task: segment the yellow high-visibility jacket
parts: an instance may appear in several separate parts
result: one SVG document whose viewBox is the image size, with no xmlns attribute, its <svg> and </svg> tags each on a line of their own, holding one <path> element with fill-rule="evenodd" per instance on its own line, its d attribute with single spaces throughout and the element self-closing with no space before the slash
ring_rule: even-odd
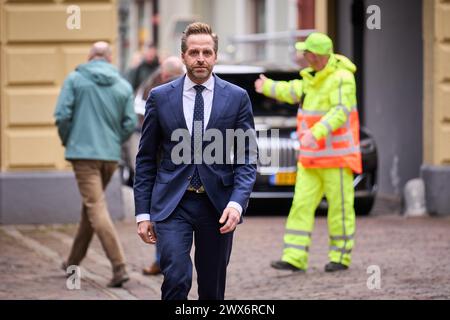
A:
<svg viewBox="0 0 450 320">
<path fill-rule="evenodd" d="M 300 72 L 302 79 L 287 81 L 276 81 L 269 79 L 264 82 L 263 89 L 264 95 L 292 104 L 300 104 L 298 116 L 298 132 L 300 136 L 306 129 L 310 129 L 318 142 L 317 146 L 312 149 L 301 147 L 300 160 L 305 167 L 350 167 L 353 171 L 360 173 L 362 169 L 359 141 L 359 123 L 356 105 L 356 88 L 354 74 L 357 68 L 348 58 L 336 54 L 332 54 L 327 65 L 323 70 L 316 72 L 311 68 L 306 68 Z"/>
</svg>

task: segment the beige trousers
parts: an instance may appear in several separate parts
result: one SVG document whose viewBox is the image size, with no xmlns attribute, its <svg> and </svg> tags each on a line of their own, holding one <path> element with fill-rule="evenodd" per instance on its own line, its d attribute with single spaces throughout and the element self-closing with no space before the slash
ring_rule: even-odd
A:
<svg viewBox="0 0 450 320">
<path fill-rule="evenodd" d="M 82 260 L 85 256 L 94 233 L 97 235 L 108 258 L 114 268 L 125 264 L 125 260 L 123 250 L 108 211 L 104 192 L 117 166 L 117 162 L 94 160 L 71 160 L 82 199 L 82 206 L 81 219 L 67 263 L 70 265 L 79 265 Z"/>
</svg>

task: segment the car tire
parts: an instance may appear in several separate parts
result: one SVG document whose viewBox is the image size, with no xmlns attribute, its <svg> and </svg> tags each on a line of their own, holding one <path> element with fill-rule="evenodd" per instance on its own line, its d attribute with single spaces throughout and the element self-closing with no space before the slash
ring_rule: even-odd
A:
<svg viewBox="0 0 450 320">
<path fill-rule="evenodd" d="M 374 205 L 375 200 L 375 196 L 367 196 L 369 197 L 356 198 L 354 203 L 355 213 L 358 216 L 368 216 L 370 213 Z"/>
</svg>

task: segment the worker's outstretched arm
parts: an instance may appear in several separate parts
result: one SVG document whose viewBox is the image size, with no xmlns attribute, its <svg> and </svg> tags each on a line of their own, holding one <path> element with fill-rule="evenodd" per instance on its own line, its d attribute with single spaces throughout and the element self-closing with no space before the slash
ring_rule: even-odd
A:
<svg viewBox="0 0 450 320">
<path fill-rule="evenodd" d="M 302 84 L 302 80 L 298 79 L 289 81 L 275 81 L 264 76 L 265 75 L 260 75 L 260 77 L 255 83 L 255 87 L 256 91 L 265 95 L 265 96 L 273 98 L 278 100 L 284 102 L 291 104 L 298 104 L 301 100 L 303 91 Z"/>
</svg>

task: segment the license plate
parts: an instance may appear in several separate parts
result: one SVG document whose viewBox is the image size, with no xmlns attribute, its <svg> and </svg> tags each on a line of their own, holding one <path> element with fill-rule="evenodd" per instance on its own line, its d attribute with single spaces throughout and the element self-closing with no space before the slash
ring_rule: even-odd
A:
<svg viewBox="0 0 450 320">
<path fill-rule="evenodd" d="M 269 181 L 271 185 L 278 186 L 291 186 L 295 185 L 296 179 L 296 172 L 280 172 L 270 176 L 270 177 Z"/>
</svg>

